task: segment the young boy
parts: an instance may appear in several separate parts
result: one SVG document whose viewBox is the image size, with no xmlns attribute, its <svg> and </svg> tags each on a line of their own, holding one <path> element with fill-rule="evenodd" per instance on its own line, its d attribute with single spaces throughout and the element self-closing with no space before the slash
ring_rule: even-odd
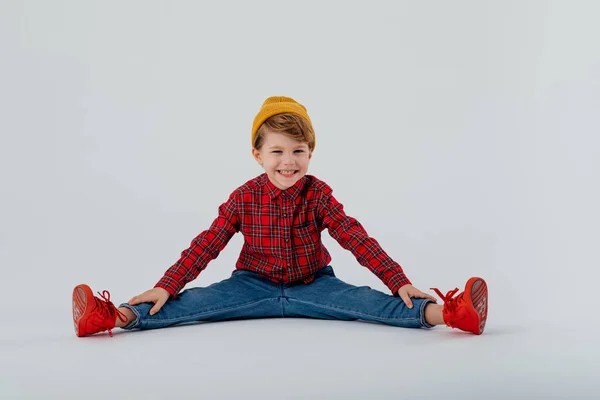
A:
<svg viewBox="0 0 600 400">
<path fill-rule="evenodd" d="M 107 330 L 112 337 L 112 328 L 149 329 L 196 321 L 217 321 L 246 318 L 299 317 L 344 320 L 364 320 L 402 327 L 431 327 L 442 324 L 477 334 L 483 333 L 487 315 L 487 286 L 483 278 L 473 277 L 467 281 L 464 292 L 455 297 L 458 287 L 444 295 L 437 289 L 433 289 L 444 301 L 444 305 L 435 305 L 436 299 L 412 286 L 400 265 L 391 259 L 355 218 L 347 215 L 327 184 L 306 173 L 315 147 L 315 135 L 305 107 L 289 97 L 269 97 L 263 104 L 253 123 L 252 132 L 252 155 L 266 172 L 236 189 L 218 209 L 218 215 L 209 228 L 198 235 L 153 288 L 131 299 L 118 308 L 114 306 L 107 291 L 96 298 L 88 285 L 78 285 L 73 292 L 73 317 L 77 336 L 84 336 Z M 388 286 L 393 296 L 364 286 L 354 286 L 337 279 L 330 264 L 331 257 L 321 240 L 321 232 L 325 229 L 344 248 L 352 252 L 359 263 L 370 270 Z M 215 259 L 237 231 L 244 235 L 243 247 L 231 277 L 206 287 L 197 287 L 181 291 L 187 283 L 193 281 L 211 260 Z"/>
</svg>

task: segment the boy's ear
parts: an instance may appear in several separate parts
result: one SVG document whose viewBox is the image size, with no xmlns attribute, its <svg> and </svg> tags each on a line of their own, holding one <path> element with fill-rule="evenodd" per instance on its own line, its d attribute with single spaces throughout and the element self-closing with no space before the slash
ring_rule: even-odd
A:
<svg viewBox="0 0 600 400">
<path fill-rule="evenodd" d="M 252 150 L 252 154 L 256 161 L 261 165 L 263 164 L 261 156 L 259 151 L 254 148 Z"/>
</svg>

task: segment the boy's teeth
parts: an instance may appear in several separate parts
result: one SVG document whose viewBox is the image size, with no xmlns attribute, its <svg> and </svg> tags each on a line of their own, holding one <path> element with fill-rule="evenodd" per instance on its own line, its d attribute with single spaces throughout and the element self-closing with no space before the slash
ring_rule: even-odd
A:
<svg viewBox="0 0 600 400">
<path fill-rule="evenodd" d="M 289 171 L 285 171 L 281 170 L 280 173 L 288 175 L 291 174 L 295 173 L 294 172 L 293 170 Z"/>
</svg>

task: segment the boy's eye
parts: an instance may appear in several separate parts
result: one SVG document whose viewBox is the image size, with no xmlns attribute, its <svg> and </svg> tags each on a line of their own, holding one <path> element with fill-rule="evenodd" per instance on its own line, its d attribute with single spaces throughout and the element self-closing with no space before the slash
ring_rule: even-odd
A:
<svg viewBox="0 0 600 400">
<path fill-rule="evenodd" d="M 304 153 L 305 151 L 301 149 L 300 149 L 293 151 L 296 153 Z M 271 151 L 271 153 L 282 153 L 282 151 L 280 150 L 275 150 Z"/>
</svg>

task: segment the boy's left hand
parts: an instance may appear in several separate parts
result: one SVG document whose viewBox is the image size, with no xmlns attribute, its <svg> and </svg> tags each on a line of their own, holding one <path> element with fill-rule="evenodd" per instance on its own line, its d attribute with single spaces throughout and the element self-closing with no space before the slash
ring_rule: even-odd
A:
<svg viewBox="0 0 600 400">
<path fill-rule="evenodd" d="M 413 304 L 410 298 L 427 298 L 437 302 L 437 299 L 434 297 L 421 291 L 410 284 L 408 284 L 403 286 L 398 290 L 398 294 L 407 306 L 409 308 L 413 308 Z"/>
</svg>

